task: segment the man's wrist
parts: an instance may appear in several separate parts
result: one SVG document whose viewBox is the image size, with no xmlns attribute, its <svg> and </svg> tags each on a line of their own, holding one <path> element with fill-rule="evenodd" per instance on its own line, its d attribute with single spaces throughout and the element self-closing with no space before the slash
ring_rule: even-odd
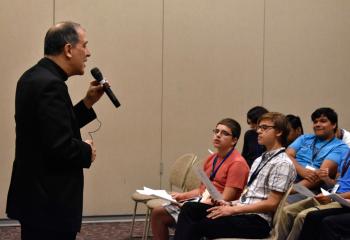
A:
<svg viewBox="0 0 350 240">
<path fill-rule="evenodd" d="M 88 97 L 86 97 L 83 99 L 84 105 L 87 107 L 85 108 L 91 109 L 93 105 L 93 102 L 91 100 L 90 101 Z"/>
</svg>

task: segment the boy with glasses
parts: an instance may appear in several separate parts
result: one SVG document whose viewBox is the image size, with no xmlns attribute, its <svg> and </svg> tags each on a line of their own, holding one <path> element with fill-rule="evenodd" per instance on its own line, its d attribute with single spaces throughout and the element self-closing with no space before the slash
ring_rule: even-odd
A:
<svg viewBox="0 0 350 240">
<path fill-rule="evenodd" d="M 250 171 L 248 182 L 238 202 L 219 202 L 219 206 L 212 206 L 204 204 L 186 203 L 182 208 L 179 216 L 175 234 L 175 240 L 195 240 L 204 237 L 211 238 L 263 238 L 268 237 L 271 230 L 271 225 L 272 217 L 282 198 L 285 192 L 289 189 L 295 178 L 296 174 L 293 164 L 285 152 L 284 146 L 287 140 L 288 131 L 287 120 L 283 114 L 270 112 L 265 114 L 259 119 L 257 128 L 258 138 L 258 142 L 266 147 L 267 151 L 260 157 L 255 160 Z"/>
<path fill-rule="evenodd" d="M 238 199 L 247 181 L 249 170 L 249 168 L 245 160 L 235 148 L 237 142 L 239 138 L 241 130 L 239 123 L 232 119 L 227 118 L 218 122 L 213 132 L 213 146 L 217 149 L 216 153 L 210 155 L 204 163 L 204 170 L 218 191 L 222 193 L 224 199 L 229 201 Z M 180 209 L 177 205 L 170 204 L 168 205 L 153 209 L 151 216 L 151 222 L 153 237 L 154 240 L 169 240 L 169 232 L 168 227 L 175 226 Z M 201 202 L 212 204 L 208 194 L 203 184 L 199 188 L 188 192 L 180 193 L 172 193 L 172 197 L 178 201 L 182 201 L 193 197 L 202 196 Z"/>
</svg>

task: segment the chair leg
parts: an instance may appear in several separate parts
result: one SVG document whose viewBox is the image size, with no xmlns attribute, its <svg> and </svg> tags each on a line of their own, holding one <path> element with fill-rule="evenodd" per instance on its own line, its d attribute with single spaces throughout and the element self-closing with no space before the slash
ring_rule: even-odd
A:
<svg viewBox="0 0 350 240">
<path fill-rule="evenodd" d="M 148 236 L 149 224 L 150 214 L 151 210 L 148 208 L 147 210 L 145 222 L 143 234 L 142 240 L 147 240 Z"/>
<path fill-rule="evenodd" d="M 135 202 L 133 216 L 131 227 L 130 231 L 130 235 L 129 239 L 131 240 L 133 237 L 133 233 L 135 221 L 136 214 L 138 202 L 136 200 Z"/>
<path fill-rule="evenodd" d="M 150 229 L 151 221 L 151 214 L 152 210 L 150 210 L 150 213 L 148 218 L 147 229 L 146 236 L 146 240 L 148 240 L 149 233 Z"/>
</svg>

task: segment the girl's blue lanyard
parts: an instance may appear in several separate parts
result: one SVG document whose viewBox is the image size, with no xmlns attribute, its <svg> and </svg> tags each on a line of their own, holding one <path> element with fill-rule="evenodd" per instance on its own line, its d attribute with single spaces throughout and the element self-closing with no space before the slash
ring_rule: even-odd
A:
<svg viewBox="0 0 350 240">
<path fill-rule="evenodd" d="M 318 138 L 317 139 L 316 135 L 312 145 L 312 157 L 311 162 L 312 160 L 312 165 L 313 165 L 315 160 L 317 156 L 324 147 L 330 143 L 336 138 L 334 137 L 326 143 L 322 145 L 319 149 L 316 149 L 316 142 Z"/>
<path fill-rule="evenodd" d="M 234 148 L 232 148 L 226 155 L 222 161 L 221 162 L 215 170 L 215 168 L 218 158 L 218 154 L 215 158 L 213 162 L 212 169 L 209 179 L 212 181 L 213 181 L 215 177 L 217 172 L 222 165 L 225 161 L 231 154 L 234 150 Z"/>
</svg>

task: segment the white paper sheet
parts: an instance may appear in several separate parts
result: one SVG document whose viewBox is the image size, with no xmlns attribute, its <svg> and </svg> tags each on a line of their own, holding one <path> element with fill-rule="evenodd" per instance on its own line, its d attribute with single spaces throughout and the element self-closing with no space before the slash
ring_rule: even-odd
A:
<svg viewBox="0 0 350 240">
<path fill-rule="evenodd" d="M 136 190 L 137 192 L 141 194 L 153 196 L 158 197 L 162 199 L 166 200 L 172 203 L 179 204 L 176 200 L 171 197 L 171 195 L 164 190 L 155 190 L 150 188 L 144 187 L 144 189 L 142 190 Z"/>
<path fill-rule="evenodd" d="M 219 191 L 216 188 L 212 183 L 206 174 L 199 166 L 195 166 L 194 168 L 195 172 L 196 173 L 198 177 L 201 181 L 206 187 L 212 199 L 216 200 L 217 201 L 223 200 L 223 198 Z"/>
<path fill-rule="evenodd" d="M 349 207 L 350 207 L 350 202 L 346 199 L 345 199 L 339 195 L 337 194 L 330 194 L 331 199 L 334 201 L 335 201 L 339 202 L 342 206 Z"/>
<path fill-rule="evenodd" d="M 330 193 L 322 188 L 321 187 L 321 191 L 324 196 L 328 196 L 334 201 L 338 202 L 343 206 L 350 207 L 350 202 L 339 195 L 335 193 Z"/>
<path fill-rule="evenodd" d="M 321 193 L 325 196 L 329 196 L 331 194 L 329 192 L 322 188 L 319 189 L 321 189 Z"/>
<path fill-rule="evenodd" d="M 304 186 L 300 184 L 294 184 L 293 187 L 294 190 L 303 195 L 309 197 L 314 197 L 315 195 L 314 193 Z"/>
</svg>

